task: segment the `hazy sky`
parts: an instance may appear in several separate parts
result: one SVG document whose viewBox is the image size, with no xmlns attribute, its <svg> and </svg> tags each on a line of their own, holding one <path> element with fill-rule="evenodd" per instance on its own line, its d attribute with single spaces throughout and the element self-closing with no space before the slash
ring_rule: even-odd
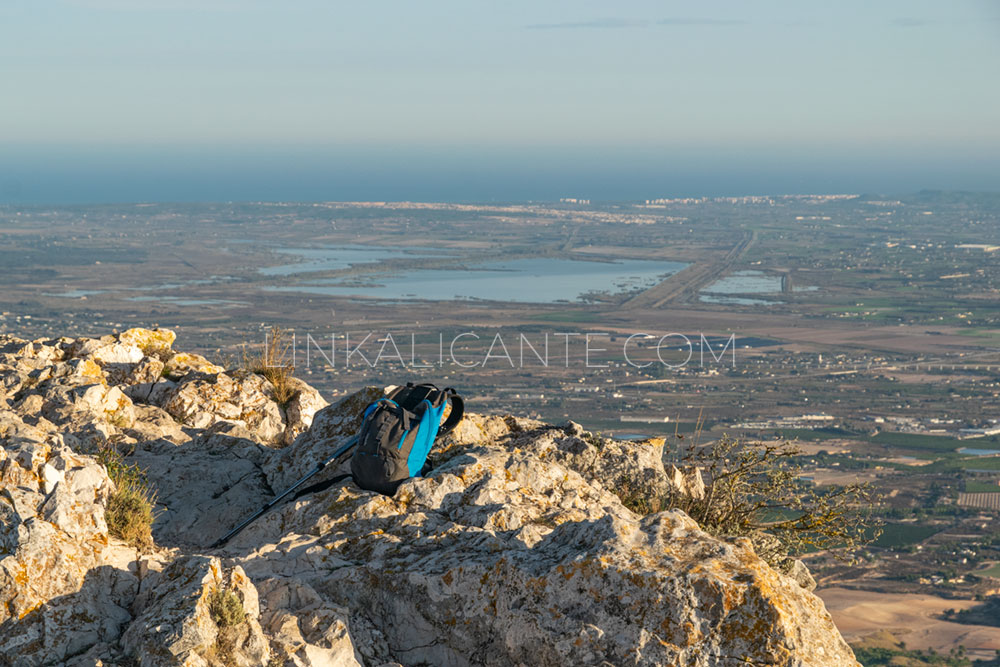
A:
<svg viewBox="0 0 1000 667">
<path fill-rule="evenodd" d="M 285 163 L 363 164 L 377 171 L 388 163 L 417 172 L 435 164 L 459 173 L 479 157 L 516 170 L 520 154 L 528 170 L 547 158 L 552 165 L 611 162 L 655 169 L 669 156 L 703 162 L 704 171 L 764 161 L 779 172 L 784 165 L 836 163 L 847 170 L 852 159 L 914 169 L 914 160 L 930 170 L 924 186 L 954 187 L 954 169 L 970 171 L 969 187 L 985 187 L 1000 156 L 1000 3 L 987 0 L 877 0 L 825 2 L 743 0 L 736 2 L 442 1 L 180 0 L 2 0 L 0 12 L 0 200 L 38 200 L 46 187 L 57 200 L 59 184 L 77 169 L 85 180 L 101 170 L 163 169 L 228 164 L 245 169 Z"/>
</svg>

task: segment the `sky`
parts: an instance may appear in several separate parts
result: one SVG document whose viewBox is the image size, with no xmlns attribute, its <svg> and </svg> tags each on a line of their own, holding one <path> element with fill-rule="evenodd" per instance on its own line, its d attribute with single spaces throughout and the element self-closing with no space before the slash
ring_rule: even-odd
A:
<svg viewBox="0 0 1000 667">
<path fill-rule="evenodd" d="M 565 196 L 618 199 L 687 195 L 833 191 L 912 191 L 923 188 L 1000 190 L 1000 3 L 989 0 L 842 0 L 836 3 L 771 0 L 696 2 L 486 1 L 176 0 L 4 0 L 0 5 L 0 203 L 57 203 L 109 201 L 376 199 L 468 200 L 549 199 Z"/>
</svg>

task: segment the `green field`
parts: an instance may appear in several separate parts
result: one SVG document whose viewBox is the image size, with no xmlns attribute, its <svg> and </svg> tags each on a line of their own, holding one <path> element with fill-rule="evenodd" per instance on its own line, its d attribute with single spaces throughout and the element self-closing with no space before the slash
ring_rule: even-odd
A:
<svg viewBox="0 0 1000 667">
<path fill-rule="evenodd" d="M 883 432 L 869 438 L 871 442 L 904 449 L 943 452 L 953 452 L 965 443 L 954 438 L 943 436 L 914 434 L 894 432 Z"/>
<path fill-rule="evenodd" d="M 1000 471 L 1000 457 L 969 457 L 962 460 L 961 468 L 965 470 L 996 470 Z"/>
<path fill-rule="evenodd" d="M 965 493 L 1000 493 L 1000 486 L 994 481 L 967 480 L 965 483 Z"/>
<path fill-rule="evenodd" d="M 986 569 L 973 572 L 978 576 L 986 576 L 995 578 L 1000 579 L 1000 562 Z"/>
<path fill-rule="evenodd" d="M 874 542 L 873 546 L 885 548 L 896 548 L 919 543 L 938 532 L 941 528 L 917 523 L 886 523 L 883 527 L 883 531 L 880 537 Z"/>
</svg>

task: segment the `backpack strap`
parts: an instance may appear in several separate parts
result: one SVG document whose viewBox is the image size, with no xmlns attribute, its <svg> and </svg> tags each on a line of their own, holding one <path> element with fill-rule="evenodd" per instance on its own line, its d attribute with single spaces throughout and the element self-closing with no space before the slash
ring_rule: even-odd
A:
<svg viewBox="0 0 1000 667">
<path fill-rule="evenodd" d="M 464 415 L 464 402 L 460 395 L 456 393 L 453 388 L 449 387 L 443 390 L 451 404 L 451 411 L 448 417 L 438 430 L 438 436 L 443 435 L 448 433 L 456 427 Z"/>
</svg>

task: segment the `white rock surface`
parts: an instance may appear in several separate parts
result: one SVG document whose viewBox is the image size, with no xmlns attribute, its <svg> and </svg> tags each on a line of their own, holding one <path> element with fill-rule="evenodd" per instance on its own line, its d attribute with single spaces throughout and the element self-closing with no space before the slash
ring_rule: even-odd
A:
<svg viewBox="0 0 1000 667">
<path fill-rule="evenodd" d="M 195 666 L 221 664 L 249 667 L 268 664 L 270 650 L 259 624 L 259 605 L 256 589 L 239 567 L 225 571 L 218 559 L 205 556 L 183 556 L 174 561 L 162 571 L 145 578 L 132 608 L 137 615 L 120 640 L 126 654 L 136 657 L 141 667 L 158 667 L 162 665 Z M 221 590 L 231 591 L 238 595 L 247 619 L 237 627 L 220 627 L 211 613 L 211 594 Z"/>
<path fill-rule="evenodd" d="M 187 375 L 161 399 L 161 406 L 181 423 L 194 428 L 207 428 L 221 421 L 239 424 L 250 430 L 259 441 L 267 443 L 278 443 L 285 430 L 284 416 L 280 408 L 271 398 L 271 384 L 261 376 L 245 371 L 229 371 L 215 374 L 192 373 Z"/>
<path fill-rule="evenodd" d="M 392 499 L 342 485 L 266 516 L 235 539 L 230 550 L 254 579 L 276 576 L 304 581 L 328 601 L 349 609 L 365 609 L 368 623 L 352 625 L 352 637 L 367 662 L 391 659 L 403 664 L 494 665 L 635 664 L 712 665 L 743 659 L 763 664 L 854 665 L 853 657 L 820 600 L 758 559 L 747 540 L 724 542 L 708 535 L 680 511 L 643 517 L 634 515 L 590 473 L 594 470 L 628 471 L 631 466 L 653 465 L 643 451 L 626 442 L 600 448 L 595 462 L 580 439 L 530 421 L 472 417 L 429 478 L 406 481 Z M 461 441 L 477 431 L 493 437 Z"/>
</svg>

